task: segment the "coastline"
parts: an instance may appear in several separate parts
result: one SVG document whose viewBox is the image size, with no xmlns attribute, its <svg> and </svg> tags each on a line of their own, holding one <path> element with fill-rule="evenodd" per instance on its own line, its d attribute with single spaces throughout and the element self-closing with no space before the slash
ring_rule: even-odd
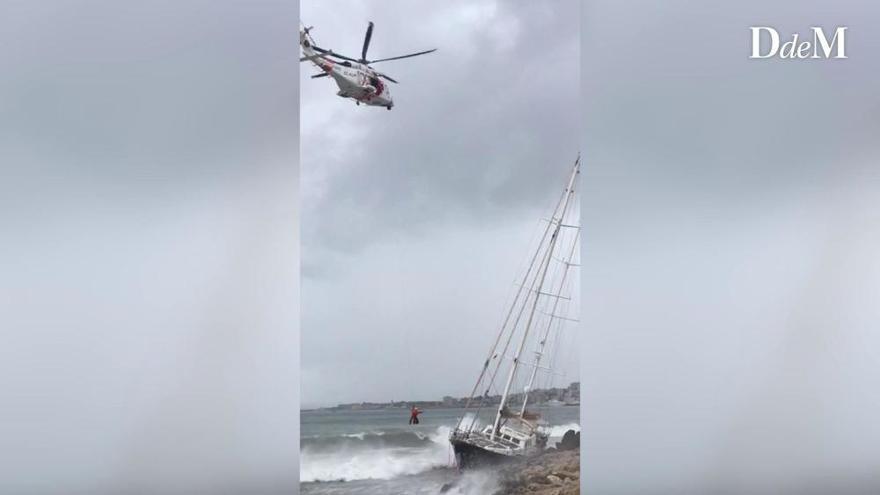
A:
<svg viewBox="0 0 880 495">
<path fill-rule="evenodd" d="M 435 409 L 427 412 L 419 425 L 407 425 L 408 415 L 395 410 L 373 411 L 323 411 L 303 415 L 301 425 L 300 492 L 310 495 L 386 495 L 390 493 L 463 495 L 468 494 L 495 495 L 501 487 L 512 487 L 500 493 L 531 493 L 523 490 L 513 491 L 515 480 L 510 471 L 522 472 L 533 463 L 547 466 L 549 470 L 542 478 L 551 475 L 567 478 L 568 469 L 549 465 L 558 463 L 559 451 L 550 450 L 532 457 L 523 464 L 524 459 L 512 459 L 506 464 L 472 470 L 459 470 L 453 467 L 454 460 L 448 438 L 451 430 L 463 413 L 464 409 Z M 547 418 L 550 438 L 547 442 L 561 449 L 578 449 L 579 407 L 539 407 L 535 409 Z"/>
<path fill-rule="evenodd" d="M 571 450 L 550 450 L 536 457 L 504 466 L 499 472 L 499 489 L 492 495 L 579 495 L 580 481 L 580 452 L 578 448 Z"/>
<path fill-rule="evenodd" d="M 446 396 L 439 400 L 413 400 L 382 402 L 341 403 L 333 406 L 321 406 L 301 408 L 299 412 L 352 411 L 407 410 L 414 406 L 420 409 L 440 409 L 463 408 L 470 401 L 471 397 L 458 397 Z M 558 387 L 543 389 L 539 388 L 531 391 L 529 402 L 533 406 L 580 407 L 580 381 L 570 383 L 567 387 Z M 501 400 L 501 395 L 492 395 L 484 398 L 486 406 L 497 406 Z M 523 399 L 523 394 L 511 394 L 509 399 L 510 403 L 521 403 Z"/>
</svg>

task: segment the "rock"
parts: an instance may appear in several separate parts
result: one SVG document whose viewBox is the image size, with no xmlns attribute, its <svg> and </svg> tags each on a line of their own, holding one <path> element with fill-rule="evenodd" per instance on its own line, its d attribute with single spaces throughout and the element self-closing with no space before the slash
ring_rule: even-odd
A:
<svg viewBox="0 0 880 495">
<path fill-rule="evenodd" d="M 564 451 L 558 450 L 554 451 L 548 450 L 540 455 L 509 464 L 502 468 L 499 472 L 499 489 L 492 495 L 579 495 L 579 449 Z"/>
<path fill-rule="evenodd" d="M 556 443 L 556 449 L 562 451 L 579 449 L 580 443 L 580 433 L 573 430 L 568 430 L 564 435 L 561 441 Z"/>
<path fill-rule="evenodd" d="M 573 471 L 564 470 L 557 473 L 553 473 L 563 478 L 570 479 L 575 479 L 579 478 L 579 472 Z"/>
</svg>

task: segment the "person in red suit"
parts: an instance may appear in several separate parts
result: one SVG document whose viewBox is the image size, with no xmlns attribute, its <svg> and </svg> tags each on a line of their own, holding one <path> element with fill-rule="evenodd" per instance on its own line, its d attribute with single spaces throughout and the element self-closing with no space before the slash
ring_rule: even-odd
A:
<svg viewBox="0 0 880 495">
<path fill-rule="evenodd" d="M 411 415 L 409 421 L 409 425 L 415 424 L 419 424 L 419 422 L 418 415 L 422 413 L 423 412 L 414 406 L 413 406 L 411 410 Z"/>
</svg>

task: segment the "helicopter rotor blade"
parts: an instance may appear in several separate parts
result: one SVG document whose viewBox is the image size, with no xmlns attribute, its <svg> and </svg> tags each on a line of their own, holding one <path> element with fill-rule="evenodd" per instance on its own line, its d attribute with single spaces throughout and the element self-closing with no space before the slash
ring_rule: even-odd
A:
<svg viewBox="0 0 880 495">
<path fill-rule="evenodd" d="M 393 57 L 374 60 L 369 61 L 368 63 L 373 63 L 385 61 L 396 60 L 406 58 L 413 57 L 430 53 L 436 51 L 436 49 L 428 50 L 411 54 Z"/>
<path fill-rule="evenodd" d="M 316 46 L 312 46 L 313 49 L 323 54 L 344 60 L 355 62 L 359 62 L 358 60 L 339 54 L 330 50 L 324 49 Z"/>
<path fill-rule="evenodd" d="M 318 54 L 313 55 L 307 55 L 300 58 L 300 62 L 306 61 L 310 61 L 316 64 L 320 65 L 320 61 L 329 61 L 334 62 L 329 59 L 324 55 Z"/>
<path fill-rule="evenodd" d="M 370 43 L 372 35 L 373 29 L 373 22 L 371 21 L 368 25 L 367 31 L 366 31 L 363 45 L 362 49 L 362 53 L 361 62 L 366 61 L 366 57 L 367 53 Z"/>
<path fill-rule="evenodd" d="M 393 83 L 398 84 L 398 81 L 385 74 L 381 73 L 379 73 L 379 76 Z"/>
</svg>

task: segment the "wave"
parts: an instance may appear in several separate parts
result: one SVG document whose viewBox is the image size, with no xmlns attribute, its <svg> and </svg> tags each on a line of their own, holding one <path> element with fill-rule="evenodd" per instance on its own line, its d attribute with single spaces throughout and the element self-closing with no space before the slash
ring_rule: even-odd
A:
<svg viewBox="0 0 880 495">
<path fill-rule="evenodd" d="M 572 422 L 573 423 L 569 423 L 560 425 L 555 425 L 551 426 L 549 436 L 551 440 L 560 440 L 568 430 L 573 430 L 576 432 L 580 432 L 580 424 Z"/>
<path fill-rule="evenodd" d="M 432 431 L 369 431 L 324 437 L 318 436 L 301 438 L 300 482 L 331 481 L 348 481 L 373 479 L 386 480 L 401 476 L 417 474 L 436 468 L 452 466 L 455 457 L 448 441 L 451 426 L 441 426 Z M 580 431 L 579 423 L 571 423 L 550 426 L 550 445 L 560 440 L 567 430 Z"/>
<path fill-rule="evenodd" d="M 309 448 L 316 452 L 329 451 L 334 451 L 342 449 L 346 450 L 396 448 L 415 448 L 426 447 L 432 443 L 431 434 L 415 431 L 392 431 L 388 432 L 363 432 L 330 436 L 303 437 L 300 444 L 304 448 Z"/>
<path fill-rule="evenodd" d="M 448 439 L 451 427 L 441 426 L 431 433 L 412 431 L 369 432 L 328 437 L 314 437 L 301 439 L 300 482 L 377 479 L 389 479 L 404 475 L 416 474 L 438 467 L 451 466 L 453 455 Z"/>
</svg>

